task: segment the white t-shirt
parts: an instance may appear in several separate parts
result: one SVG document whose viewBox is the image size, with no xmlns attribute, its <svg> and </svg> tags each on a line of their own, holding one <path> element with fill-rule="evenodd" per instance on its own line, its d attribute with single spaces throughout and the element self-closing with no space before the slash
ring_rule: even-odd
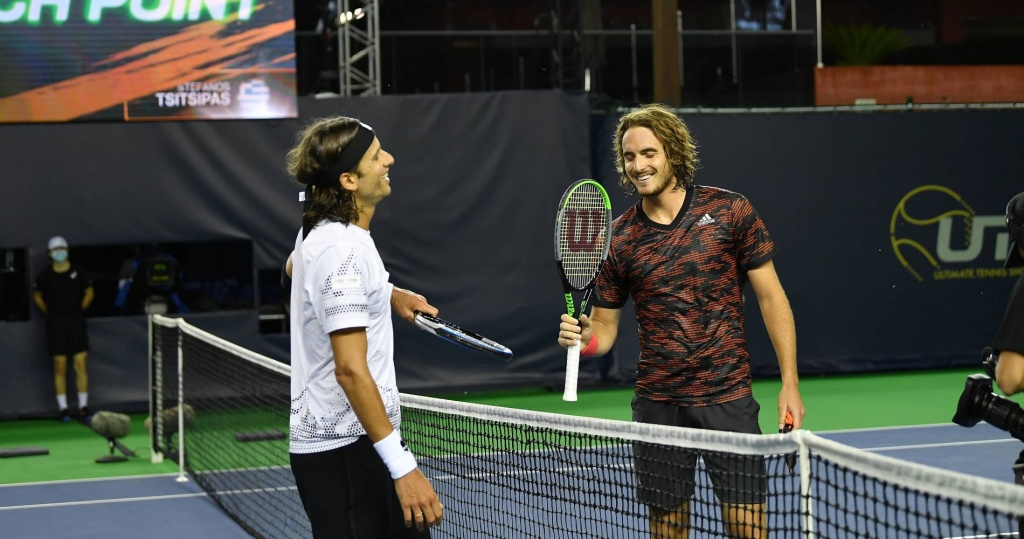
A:
<svg viewBox="0 0 1024 539">
<path fill-rule="evenodd" d="M 291 384 L 290 451 L 297 454 L 323 452 L 347 445 L 366 433 L 335 376 L 335 364 L 329 337 L 329 332 L 349 328 L 366 328 L 368 367 L 379 391 L 393 428 L 400 427 L 400 407 L 393 360 L 393 332 L 390 301 L 393 286 L 369 232 L 355 225 L 321 222 L 303 241 L 299 232 L 292 258 L 291 333 Z"/>
</svg>

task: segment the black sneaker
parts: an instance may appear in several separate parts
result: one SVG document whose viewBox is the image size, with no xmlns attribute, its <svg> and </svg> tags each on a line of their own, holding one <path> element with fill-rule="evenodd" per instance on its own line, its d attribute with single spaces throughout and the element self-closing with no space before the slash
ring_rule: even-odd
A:
<svg viewBox="0 0 1024 539">
<path fill-rule="evenodd" d="M 79 409 L 79 415 L 82 420 L 87 421 L 91 420 L 92 414 L 88 406 L 84 406 Z"/>
<path fill-rule="evenodd" d="M 64 408 L 60 410 L 59 420 L 62 422 L 69 422 L 71 419 L 69 411 L 67 408 Z"/>
</svg>

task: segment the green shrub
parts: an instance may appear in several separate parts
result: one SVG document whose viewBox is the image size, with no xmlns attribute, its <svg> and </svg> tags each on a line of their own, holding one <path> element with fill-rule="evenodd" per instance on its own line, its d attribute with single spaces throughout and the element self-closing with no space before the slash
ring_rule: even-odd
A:
<svg viewBox="0 0 1024 539">
<path fill-rule="evenodd" d="M 836 64 L 842 66 L 862 66 L 879 64 L 887 57 L 911 47 L 912 43 L 909 38 L 899 30 L 885 27 L 864 24 L 838 25 L 829 24 L 823 29 L 822 38 L 823 45 L 837 58 Z"/>
</svg>

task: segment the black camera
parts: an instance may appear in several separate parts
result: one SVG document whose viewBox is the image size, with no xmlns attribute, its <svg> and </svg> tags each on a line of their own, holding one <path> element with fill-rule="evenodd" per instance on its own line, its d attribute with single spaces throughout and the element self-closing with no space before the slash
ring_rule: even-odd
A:
<svg viewBox="0 0 1024 539">
<path fill-rule="evenodd" d="M 952 420 L 956 424 L 965 427 L 972 427 L 983 420 L 1000 429 L 1006 431 L 1019 440 L 1024 441 L 1024 409 L 1014 401 L 993 393 L 992 378 L 995 374 L 995 369 L 998 356 L 991 348 L 984 348 L 982 360 L 982 365 L 987 374 L 976 374 L 968 376 L 964 390 L 959 400 L 956 412 Z"/>
</svg>

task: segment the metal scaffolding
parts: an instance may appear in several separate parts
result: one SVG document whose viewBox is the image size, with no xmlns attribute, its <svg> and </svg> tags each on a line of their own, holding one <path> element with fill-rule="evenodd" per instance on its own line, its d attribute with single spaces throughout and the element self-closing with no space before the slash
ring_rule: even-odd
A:
<svg viewBox="0 0 1024 539">
<path fill-rule="evenodd" d="M 340 0 L 337 22 L 337 36 L 339 48 L 339 93 L 343 96 L 364 96 L 381 95 L 380 41 L 378 0 Z"/>
<path fill-rule="evenodd" d="M 581 36 L 581 23 L 580 0 L 552 0 L 549 14 L 551 25 L 551 83 L 553 88 L 563 89 L 567 88 L 574 89 L 583 88 L 584 68 L 584 57 Z"/>
</svg>

